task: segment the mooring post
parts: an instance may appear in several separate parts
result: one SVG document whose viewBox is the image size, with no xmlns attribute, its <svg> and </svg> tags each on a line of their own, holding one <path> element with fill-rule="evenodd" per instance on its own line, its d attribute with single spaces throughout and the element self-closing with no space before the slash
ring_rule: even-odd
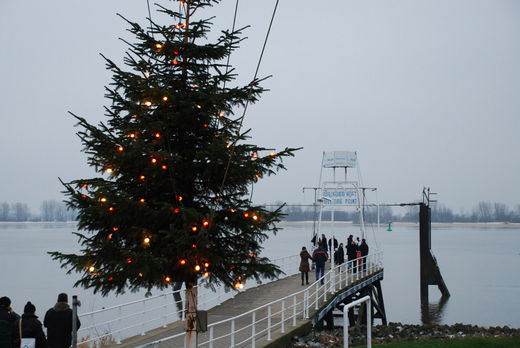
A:
<svg viewBox="0 0 520 348">
<path fill-rule="evenodd" d="M 450 294 L 445 284 L 436 260 L 431 249 L 431 209 L 425 202 L 420 204 L 419 220 L 420 224 L 419 228 L 420 236 L 419 244 L 420 248 L 420 282 L 421 290 L 420 288 L 421 300 L 424 302 L 428 302 L 428 285 L 437 285 L 443 296 L 449 297 Z"/>
</svg>

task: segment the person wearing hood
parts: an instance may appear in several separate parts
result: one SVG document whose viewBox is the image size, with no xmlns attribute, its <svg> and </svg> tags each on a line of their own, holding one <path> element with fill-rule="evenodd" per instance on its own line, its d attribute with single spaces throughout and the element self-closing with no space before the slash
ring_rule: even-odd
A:
<svg viewBox="0 0 520 348">
<path fill-rule="evenodd" d="M 72 310 L 68 304 L 68 296 L 64 293 L 59 293 L 57 302 L 54 307 L 48 310 L 44 319 L 44 325 L 47 329 L 48 338 L 47 339 L 48 348 L 69 348 L 72 343 Z M 76 317 L 77 325 L 78 330 L 80 327 L 80 322 L 78 317 Z"/>
<path fill-rule="evenodd" d="M 11 307 L 11 301 L 8 296 L 4 296 L 0 298 L 0 347 L 4 348 L 10 348 L 15 347 L 13 344 L 13 337 L 12 333 L 15 322 L 19 319 L 19 315 L 14 312 Z"/>
<path fill-rule="evenodd" d="M 35 338 L 35 348 L 46 348 L 47 346 L 46 338 L 42 328 L 42 324 L 38 318 L 35 314 L 36 310 L 35 306 L 29 301 L 24 308 L 24 312 L 21 318 L 17 320 L 13 328 L 13 339 L 14 347 L 19 347 L 21 338 Z"/>
</svg>

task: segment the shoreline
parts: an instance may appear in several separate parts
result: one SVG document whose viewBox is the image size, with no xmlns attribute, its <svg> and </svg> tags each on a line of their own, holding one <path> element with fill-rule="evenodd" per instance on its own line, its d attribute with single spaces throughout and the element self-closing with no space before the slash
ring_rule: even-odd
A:
<svg viewBox="0 0 520 348">
<path fill-rule="evenodd" d="M 520 328 L 511 328 L 507 326 L 486 327 L 475 325 L 456 323 L 451 325 L 439 324 L 422 325 L 406 324 L 398 322 L 389 322 L 387 326 L 381 325 L 376 325 L 372 327 L 372 344 L 379 344 L 439 339 L 446 339 L 478 337 L 508 337 L 520 340 Z M 319 329 L 313 330 L 310 334 L 300 337 L 294 336 L 290 348 L 310 348 L 312 347 L 335 348 L 339 346 L 343 346 L 343 328 L 336 328 L 332 330 Z M 349 328 L 349 343 L 358 345 L 366 343 L 366 327 L 355 326 Z"/>
<path fill-rule="evenodd" d="M 500 222 L 455 222 L 451 223 L 447 222 L 431 222 L 432 227 L 452 227 L 475 228 L 505 228 L 520 229 L 520 223 Z M 359 226 L 359 224 L 355 224 L 351 221 L 322 221 L 321 224 L 324 225 L 344 225 Z M 277 224 L 284 225 L 311 225 L 315 222 L 311 221 L 281 221 Z M 419 226 L 419 222 L 392 222 L 392 226 Z M 380 227 L 386 227 L 389 223 L 380 223 Z"/>
</svg>

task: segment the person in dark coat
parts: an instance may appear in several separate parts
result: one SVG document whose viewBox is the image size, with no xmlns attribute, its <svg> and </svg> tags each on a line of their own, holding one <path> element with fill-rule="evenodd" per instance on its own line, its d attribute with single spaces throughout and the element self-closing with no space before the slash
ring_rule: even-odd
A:
<svg viewBox="0 0 520 348">
<path fill-rule="evenodd" d="M 325 248 L 324 249 L 320 247 L 313 252 L 312 258 L 315 263 L 316 263 L 316 280 L 317 280 L 324 276 L 325 267 L 325 263 L 328 259 L 329 258 Z M 320 284 L 324 284 L 324 279 L 322 279 Z M 321 271 L 321 275 L 320 277 L 320 273 Z"/>
<path fill-rule="evenodd" d="M 329 254 L 332 254 L 338 247 L 338 243 L 337 239 L 333 236 L 328 242 Z M 332 245 L 333 243 L 333 247 Z"/>
<path fill-rule="evenodd" d="M 308 260 L 312 260 L 311 256 L 306 249 L 306 247 L 302 247 L 302 251 L 300 252 L 300 256 L 301 260 L 300 263 L 299 270 L 301 273 L 301 278 L 302 286 L 305 285 L 304 282 L 304 276 L 306 284 L 309 284 L 308 277 L 308 273 L 310 270 L 310 265 Z"/>
<path fill-rule="evenodd" d="M 345 258 L 344 257 L 344 247 L 343 243 L 340 243 L 335 253 L 335 263 L 336 265 L 340 265 L 344 263 Z"/>
<path fill-rule="evenodd" d="M 366 267 L 367 257 L 369 252 L 369 248 L 367 244 L 365 239 L 362 239 L 361 243 L 359 247 L 359 250 L 361 254 L 361 266 L 363 271 L 367 270 L 366 269 Z"/>
<path fill-rule="evenodd" d="M 349 267 L 353 267 L 354 271 L 354 273 L 357 272 L 357 255 L 358 247 L 355 241 L 349 237 L 350 243 L 346 245 L 347 250 L 347 254 L 348 262 Z"/>
<path fill-rule="evenodd" d="M 14 312 L 11 307 L 11 301 L 8 297 L 4 296 L 0 298 L 0 347 L 5 348 L 14 348 L 13 341 L 13 330 L 15 323 L 19 319 L 19 315 Z"/>
<path fill-rule="evenodd" d="M 322 236 L 319 241 L 319 247 L 325 250 L 326 252 L 327 248 L 327 240 L 324 233 L 323 235 L 322 233 Z"/>
<path fill-rule="evenodd" d="M 64 293 L 58 294 L 58 300 L 54 307 L 48 310 L 44 319 L 44 325 L 47 329 L 48 339 L 47 337 L 48 348 L 70 348 L 72 341 L 72 310 L 68 304 L 68 296 Z M 79 329 L 81 324 L 80 323 L 79 318 L 76 317 L 77 323 L 77 328 Z"/>
<path fill-rule="evenodd" d="M 14 326 L 13 331 L 14 343 L 14 347 L 19 347 L 21 343 L 20 340 L 22 338 L 35 338 L 35 348 L 46 348 L 47 346 L 46 338 L 42 328 L 42 323 L 38 319 L 38 318 L 35 314 L 36 310 L 35 306 L 29 301 L 24 308 L 24 312 L 21 318 L 17 320 Z M 21 327 L 21 338 L 20 335 L 20 325 Z"/>
</svg>

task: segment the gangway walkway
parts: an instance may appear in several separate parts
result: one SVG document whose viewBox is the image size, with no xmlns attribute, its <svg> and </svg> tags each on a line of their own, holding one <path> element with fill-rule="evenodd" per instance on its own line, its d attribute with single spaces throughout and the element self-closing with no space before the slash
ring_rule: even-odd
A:
<svg viewBox="0 0 520 348">
<path fill-rule="evenodd" d="M 153 336 L 163 332 L 170 332 L 169 326 L 174 326 L 185 319 L 185 289 L 163 292 L 158 295 L 148 296 L 131 302 L 78 314 L 82 324 L 78 334 L 78 339 L 80 348 L 106 347 L 113 343 L 120 344 L 122 340 L 136 335 Z M 199 288 L 198 295 L 198 310 L 205 310 L 212 308 L 237 295 L 236 290 L 227 291 L 221 286 L 213 290 L 203 287 Z M 283 272 L 284 278 L 297 273 L 300 259 L 299 255 L 293 255 L 271 260 L 273 264 L 277 265 Z M 245 289 L 249 289 L 260 284 L 254 282 L 247 282 Z"/>
<path fill-rule="evenodd" d="M 346 263 L 329 270 L 323 278 L 324 284 L 318 281 L 302 287 L 299 274 L 250 289 L 241 293 L 208 311 L 208 332 L 198 333 L 198 347 L 218 348 L 239 347 L 265 347 L 282 337 L 289 338 L 297 334 L 305 334 L 310 330 L 312 322 L 314 323 L 341 300 L 370 283 L 382 279 L 383 273 L 382 251 L 367 256 L 350 267 Z M 185 321 L 179 320 L 166 326 L 123 340 L 118 344 L 108 346 L 116 348 L 137 347 L 142 348 L 185 347 Z"/>
</svg>

